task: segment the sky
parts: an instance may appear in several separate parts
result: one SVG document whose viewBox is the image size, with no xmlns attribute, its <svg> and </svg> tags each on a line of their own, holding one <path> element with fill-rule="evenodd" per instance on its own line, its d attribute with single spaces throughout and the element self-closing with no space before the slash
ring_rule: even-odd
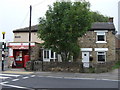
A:
<svg viewBox="0 0 120 90">
<path fill-rule="evenodd" d="M 2 32 L 6 32 L 5 37 L 6 41 L 13 41 L 13 32 L 11 31 L 21 28 L 28 27 L 29 25 L 29 8 L 31 4 L 32 6 L 32 25 L 35 25 L 39 23 L 39 17 L 43 17 L 45 14 L 46 10 L 48 10 L 48 5 L 52 5 L 56 0 L 0 0 L 0 42 L 2 39 Z M 90 2 L 91 6 L 91 10 L 93 11 L 97 11 L 106 16 L 113 17 L 114 17 L 114 23 L 117 31 L 118 29 L 118 3 L 120 0 L 86 0 Z M 57 0 L 59 1 L 61 0 Z M 72 1 L 74 0 L 70 0 Z M 76 0 L 78 1 L 80 0 Z"/>
</svg>

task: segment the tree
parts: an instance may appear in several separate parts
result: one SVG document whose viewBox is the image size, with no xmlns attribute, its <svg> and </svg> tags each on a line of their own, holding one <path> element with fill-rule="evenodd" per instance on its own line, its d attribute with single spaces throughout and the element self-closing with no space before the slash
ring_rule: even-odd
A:
<svg viewBox="0 0 120 90">
<path fill-rule="evenodd" d="M 109 17 L 103 15 L 98 12 L 91 12 L 91 14 L 93 22 L 108 22 Z"/>
<path fill-rule="evenodd" d="M 69 60 L 72 55 L 74 57 L 80 50 L 80 48 L 77 43 L 78 39 L 78 37 L 81 37 L 91 26 L 92 21 L 91 16 L 90 7 L 90 3 L 85 1 L 82 2 L 56 2 L 53 4 L 53 8 L 52 6 L 49 6 L 49 8 L 46 13 L 46 17 L 44 18 L 40 18 L 39 20 L 39 24 L 38 37 L 45 41 L 43 44 L 44 47 L 52 50 L 58 53 L 59 54 L 61 54 L 62 60 L 64 62 Z"/>
</svg>

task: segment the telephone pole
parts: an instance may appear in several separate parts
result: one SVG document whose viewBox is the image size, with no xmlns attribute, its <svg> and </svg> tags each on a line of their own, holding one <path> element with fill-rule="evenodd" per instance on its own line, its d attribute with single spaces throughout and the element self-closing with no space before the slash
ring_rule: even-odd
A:
<svg viewBox="0 0 120 90">
<path fill-rule="evenodd" d="M 31 22 L 32 10 L 32 6 L 30 4 L 30 14 L 29 27 L 29 58 L 31 61 Z"/>
</svg>

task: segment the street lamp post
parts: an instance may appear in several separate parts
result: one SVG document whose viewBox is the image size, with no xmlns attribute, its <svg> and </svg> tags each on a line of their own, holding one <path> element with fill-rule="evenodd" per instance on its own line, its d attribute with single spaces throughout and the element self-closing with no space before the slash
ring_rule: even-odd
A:
<svg viewBox="0 0 120 90">
<path fill-rule="evenodd" d="M 4 71 L 4 65 L 5 53 L 5 32 L 2 32 L 3 37 L 2 48 L 2 71 Z"/>
</svg>

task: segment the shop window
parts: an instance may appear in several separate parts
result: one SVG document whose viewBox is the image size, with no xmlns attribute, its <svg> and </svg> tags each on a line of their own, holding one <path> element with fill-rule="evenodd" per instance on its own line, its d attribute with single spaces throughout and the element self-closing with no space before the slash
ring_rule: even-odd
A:
<svg viewBox="0 0 120 90">
<path fill-rule="evenodd" d="M 16 51 L 16 61 L 22 61 L 22 51 L 18 51 L 17 53 Z"/>
</svg>

